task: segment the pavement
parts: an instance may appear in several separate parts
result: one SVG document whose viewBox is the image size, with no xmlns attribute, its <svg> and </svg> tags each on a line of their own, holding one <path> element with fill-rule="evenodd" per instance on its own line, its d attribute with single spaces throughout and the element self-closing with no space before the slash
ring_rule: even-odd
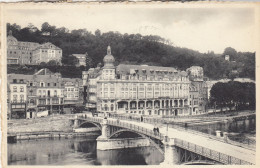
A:
<svg viewBox="0 0 260 168">
<path fill-rule="evenodd" d="M 168 128 L 168 133 L 167 132 L 167 129 L 165 125 L 156 125 L 159 127 L 160 133 L 161 133 L 165 136 L 168 134 L 169 139 L 170 138 L 176 138 L 195 144 L 215 151 L 246 161 L 255 164 L 256 162 L 256 152 L 253 150 L 247 149 L 237 146 L 223 142 L 199 135 L 188 132 L 185 131 L 172 128 Z M 148 129 L 153 130 L 154 126 L 153 124 L 124 120 L 120 120 L 120 122 L 135 124 L 135 125 L 143 127 Z M 117 119 L 108 118 L 108 120 L 115 120 Z"/>
</svg>

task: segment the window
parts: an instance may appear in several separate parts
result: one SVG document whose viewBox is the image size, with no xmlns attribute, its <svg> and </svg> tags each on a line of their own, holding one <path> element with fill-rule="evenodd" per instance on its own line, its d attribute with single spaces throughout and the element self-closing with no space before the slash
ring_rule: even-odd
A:
<svg viewBox="0 0 260 168">
<path fill-rule="evenodd" d="M 24 95 L 20 95 L 20 101 L 23 102 L 24 100 Z"/>
<path fill-rule="evenodd" d="M 46 84 L 49 86 L 50 86 L 50 83 Z"/>
<path fill-rule="evenodd" d="M 57 96 L 57 92 L 58 91 L 54 90 L 54 96 Z"/>
<path fill-rule="evenodd" d="M 17 92 L 17 87 L 15 85 L 13 88 L 13 92 Z"/>
<path fill-rule="evenodd" d="M 44 83 L 42 81 L 40 84 L 41 87 L 44 87 Z"/>
<path fill-rule="evenodd" d="M 20 88 L 20 92 L 24 92 L 24 87 L 22 85 Z"/>
<path fill-rule="evenodd" d="M 54 86 L 57 86 L 57 83 L 54 83 Z"/>
<path fill-rule="evenodd" d="M 13 101 L 16 102 L 17 100 L 17 95 L 13 95 Z"/>
</svg>

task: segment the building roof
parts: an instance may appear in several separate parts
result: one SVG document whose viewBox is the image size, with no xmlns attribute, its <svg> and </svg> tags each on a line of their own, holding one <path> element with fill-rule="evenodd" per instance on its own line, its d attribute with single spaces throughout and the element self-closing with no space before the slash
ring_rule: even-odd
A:
<svg viewBox="0 0 260 168">
<path fill-rule="evenodd" d="M 183 76 L 187 76 L 187 73 L 184 71 L 181 72 L 174 68 L 170 67 L 151 66 L 145 65 L 133 65 L 121 64 L 117 66 L 116 71 L 119 74 L 130 74 L 147 75 L 164 75 L 177 76 L 175 75 Z"/>
<path fill-rule="evenodd" d="M 86 58 L 86 55 L 84 54 L 72 54 L 72 56 L 74 56 L 79 59 Z"/>
<path fill-rule="evenodd" d="M 38 46 L 36 49 L 51 49 L 60 50 L 62 49 L 49 42 L 46 43 L 44 43 Z"/>
</svg>

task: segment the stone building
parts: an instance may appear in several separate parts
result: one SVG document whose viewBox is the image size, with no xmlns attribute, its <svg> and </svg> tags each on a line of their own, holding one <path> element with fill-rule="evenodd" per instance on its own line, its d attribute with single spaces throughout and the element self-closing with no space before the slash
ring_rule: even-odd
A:
<svg viewBox="0 0 260 168">
<path fill-rule="evenodd" d="M 53 44 L 48 42 L 40 45 L 33 51 L 32 64 L 40 64 L 42 62 L 48 62 L 52 60 L 56 61 L 59 64 L 61 64 L 62 54 L 62 50 L 58 47 L 54 45 Z"/>
<path fill-rule="evenodd" d="M 13 36 L 12 35 L 12 31 L 10 31 L 8 36 L 7 37 L 7 64 L 23 64 L 21 65 L 27 64 L 31 64 L 36 65 L 34 64 L 39 64 L 42 62 L 47 62 L 51 60 L 54 60 L 60 63 L 61 63 L 62 51 L 61 49 L 50 43 L 38 44 L 40 43 L 19 41 Z"/>
<path fill-rule="evenodd" d="M 77 62 L 75 66 L 79 67 L 80 66 L 86 66 L 86 57 L 88 57 L 88 56 L 87 52 L 86 54 L 73 54 L 71 55 L 77 58 Z"/>
<path fill-rule="evenodd" d="M 27 89 L 25 81 L 21 78 L 22 79 L 14 79 L 10 80 L 8 87 L 8 99 L 7 101 L 9 109 L 9 118 L 13 118 L 17 119 L 20 118 L 25 119 L 26 117 L 26 112 L 27 106 L 26 108 L 27 96 Z"/>
<path fill-rule="evenodd" d="M 36 73 L 32 75 L 16 74 L 8 74 L 7 78 L 8 82 L 8 111 L 10 118 L 34 118 L 36 113 L 42 111 L 48 110 L 49 114 L 54 113 L 62 113 L 63 109 L 66 104 L 75 104 L 81 102 L 80 87 L 82 87 L 82 79 L 74 79 L 62 78 L 60 73 L 53 73 L 46 69 L 42 69 Z M 18 104 L 22 103 L 22 107 Z M 18 112 L 22 115 L 17 115 Z"/>
<path fill-rule="evenodd" d="M 104 66 L 99 69 L 91 69 L 87 72 L 83 73 L 85 79 L 88 87 L 87 92 L 87 104 L 91 103 L 97 111 L 113 113 L 115 112 L 120 113 L 127 113 L 148 115 L 171 116 L 188 115 L 190 114 L 189 105 L 189 97 L 190 81 L 188 75 L 185 71 L 179 71 L 174 68 L 142 65 L 129 65 L 121 64 L 116 67 L 114 64 L 115 60 L 111 53 L 111 48 L 108 46 L 107 53 L 103 60 Z"/>
<path fill-rule="evenodd" d="M 205 113 L 207 109 L 206 110 L 208 99 L 207 84 L 205 80 L 204 79 L 204 75 L 203 68 L 198 66 L 192 66 L 186 70 L 189 76 L 190 84 L 190 114 L 194 115 L 199 114 Z"/>
</svg>

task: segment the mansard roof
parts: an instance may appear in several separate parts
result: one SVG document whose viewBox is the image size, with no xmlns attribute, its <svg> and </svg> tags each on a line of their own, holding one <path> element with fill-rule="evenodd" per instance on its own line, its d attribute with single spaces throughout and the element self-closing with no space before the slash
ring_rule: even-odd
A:
<svg viewBox="0 0 260 168">
<path fill-rule="evenodd" d="M 51 49 L 60 50 L 62 49 L 49 42 L 46 43 L 44 43 L 37 47 L 36 49 Z"/>
<path fill-rule="evenodd" d="M 116 69 L 116 73 L 121 74 L 130 74 L 147 75 L 156 75 L 160 76 L 165 75 L 174 76 L 178 75 L 179 76 L 187 76 L 187 73 L 181 72 L 174 68 L 170 67 L 151 66 L 145 65 L 135 65 L 119 64 Z"/>
</svg>

